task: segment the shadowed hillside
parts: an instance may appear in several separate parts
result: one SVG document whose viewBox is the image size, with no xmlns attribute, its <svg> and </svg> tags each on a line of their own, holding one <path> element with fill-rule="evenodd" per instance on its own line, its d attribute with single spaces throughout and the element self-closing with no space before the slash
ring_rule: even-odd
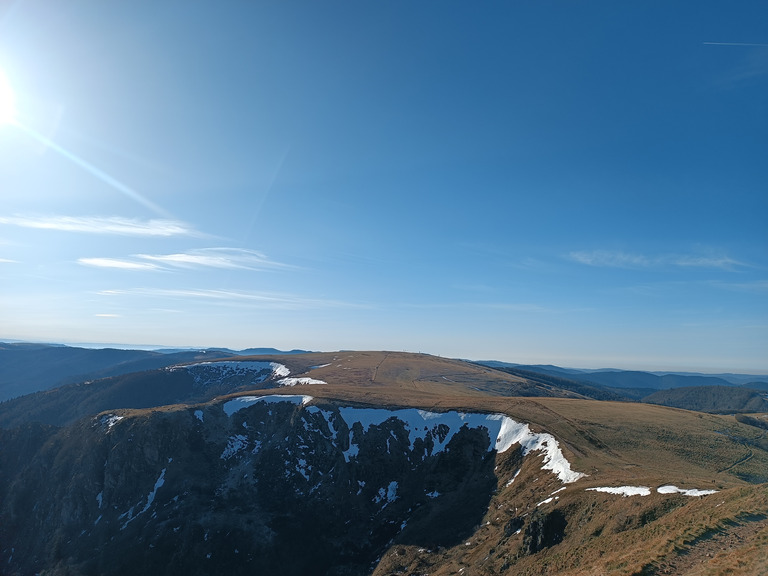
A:
<svg viewBox="0 0 768 576">
<path fill-rule="evenodd" d="M 717 413 L 750 412 L 768 412 L 768 400 L 765 393 L 761 393 L 754 390 L 737 387 L 709 386 L 699 386 L 701 387 L 681 388 L 659 391 L 643 398 L 644 402 L 704 412 Z"/>
<path fill-rule="evenodd" d="M 0 401 L 69 384 L 135 372 L 156 369 L 179 363 L 202 359 L 227 357 L 231 353 L 219 352 L 210 355 L 204 351 L 184 350 L 166 354 L 145 350 L 93 349 L 43 344 L 19 343 L 0 343 Z"/>
</svg>

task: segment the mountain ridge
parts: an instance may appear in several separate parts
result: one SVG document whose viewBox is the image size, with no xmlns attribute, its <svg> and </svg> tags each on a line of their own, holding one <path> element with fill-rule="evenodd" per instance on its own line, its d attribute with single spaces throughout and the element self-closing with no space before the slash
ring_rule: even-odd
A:
<svg viewBox="0 0 768 576">
<path fill-rule="evenodd" d="M 703 561 L 709 567 L 727 566 L 743 576 L 768 568 L 762 549 L 768 533 L 768 441 L 761 417 L 708 414 L 655 405 L 585 397 L 588 388 L 562 389 L 553 378 L 531 378 L 470 363 L 420 354 L 379 351 L 203 359 L 154 370 L 66 386 L 0 404 L 0 526 L 0 562 L 7 574 L 129 574 L 138 570 L 166 574 L 269 573 L 363 576 L 399 573 L 445 575 L 467 570 L 480 575 L 539 574 L 544 566 L 552 574 L 659 574 L 680 562 L 711 534 L 739 532 L 739 545 Z M 577 476 L 566 482 L 547 462 L 557 462 L 555 447 Z M 508 450 L 495 450 L 506 418 L 508 430 L 518 430 Z M 120 398 L 144 399 L 141 407 L 118 407 Z M 33 422 L 35 404 L 47 411 L 42 423 Z"/>
</svg>

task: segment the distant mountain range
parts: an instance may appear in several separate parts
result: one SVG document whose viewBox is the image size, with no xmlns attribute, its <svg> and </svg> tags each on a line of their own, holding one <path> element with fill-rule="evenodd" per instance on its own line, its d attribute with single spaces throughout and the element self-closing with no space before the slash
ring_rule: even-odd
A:
<svg viewBox="0 0 768 576">
<path fill-rule="evenodd" d="M 589 396 L 596 399 L 618 399 L 651 403 L 692 410 L 715 413 L 752 412 L 768 411 L 768 376 L 764 375 L 673 373 L 659 372 L 625 371 L 612 369 L 584 370 L 562 368 L 551 365 L 523 365 L 492 361 L 478 363 L 530 379 L 538 379 L 568 389 L 593 390 Z M 595 390 L 602 390 L 603 396 L 596 394 Z M 615 398 L 609 398 L 606 394 L 613 394 Z"/>
<path fill-rule="evenodd" d="M 273 355 L 303 353 L 297 350 L 285 352 L 271 348 L 255 348 L 239 351 L 222 348 L 198 349 L 132 350 L 109 348 L 95 349 L 49 344 L 15 342 L 7 343 L 0 342 L 0 401 L 54 388 L 59 386 L 165 367 L 180 363 L 236 356 L 269 354 Z"/>
<path fill-rule="evenodd" d="M 616 388 L 640 388 L 663 389 L 682 387 L 713 385 L 736 386 L 748 385 L 752 387 L 764 385 L 768 386 L 768 375 L 737 374 L 727 373 L 721 374 L 657 371 L 652 372 L 625 370 L 607 368 L 597 369 L 581 369 L 565 368 L 552 365 L 531 365 L 519 364 L 496 361 L 478 361 L 479 364 L 494 367 L 516 368 L 529 371 L 568 377 L 574 380 L 593 382 Z"/>
</svg>

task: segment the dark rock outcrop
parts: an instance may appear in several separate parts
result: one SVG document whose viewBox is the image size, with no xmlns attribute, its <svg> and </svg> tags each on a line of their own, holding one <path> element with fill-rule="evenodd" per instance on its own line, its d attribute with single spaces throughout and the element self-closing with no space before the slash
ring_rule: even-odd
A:
<svg viewBox="0 0 768 576">
<path fill-rule="evenodd" d="M 561 510 L 553 510 L 545 513 L 542 513 L 538 511 L 533 514 L 524 534 L 523 547 L 524 552 L 528 554 L 533 554 L 543 549 L 557 544 L 563 540 L 567 523 L 566 517 Z"/>
<path fill-rule="evenodd" d="M 2 473 L 0 516 L 0 563 L 7 574 L 134 574 L 138 572 L 172 574 L 206 574 L 212 571 L 231 574 L 368 574 L 381 553 L 395 541 L 435 547 L 453 545 L 469 535 L 482 518 L 496 485 L 495 456 L 487 427 L 447 426 L 438 418 L 422 429 L 381 411 L 369 422 L 363 410 L 341 408 L 330 404 L 303 406 L 295 401 L 256 401 L 137 413 L 106 413 L 41 436 L 17 474 Z"/>
</svg>

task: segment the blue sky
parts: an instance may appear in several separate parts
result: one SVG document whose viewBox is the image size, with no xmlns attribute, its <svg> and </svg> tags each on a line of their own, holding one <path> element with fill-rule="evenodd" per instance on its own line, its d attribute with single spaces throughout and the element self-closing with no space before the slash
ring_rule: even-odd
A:
<svg viewBox="0 0 768 576">
<path fill-rule="evenodd" d="M 768 371 L 768 38 L 765 2 L 726 3 L 610 2 L 132 2 L 15 0 L 0 7 L 0 69 L 13 96 L 14 118 L 0 127 L 0 339 L 147 345 L 409 350 L 465 358 L 620 368 Z"/>
</svg>

